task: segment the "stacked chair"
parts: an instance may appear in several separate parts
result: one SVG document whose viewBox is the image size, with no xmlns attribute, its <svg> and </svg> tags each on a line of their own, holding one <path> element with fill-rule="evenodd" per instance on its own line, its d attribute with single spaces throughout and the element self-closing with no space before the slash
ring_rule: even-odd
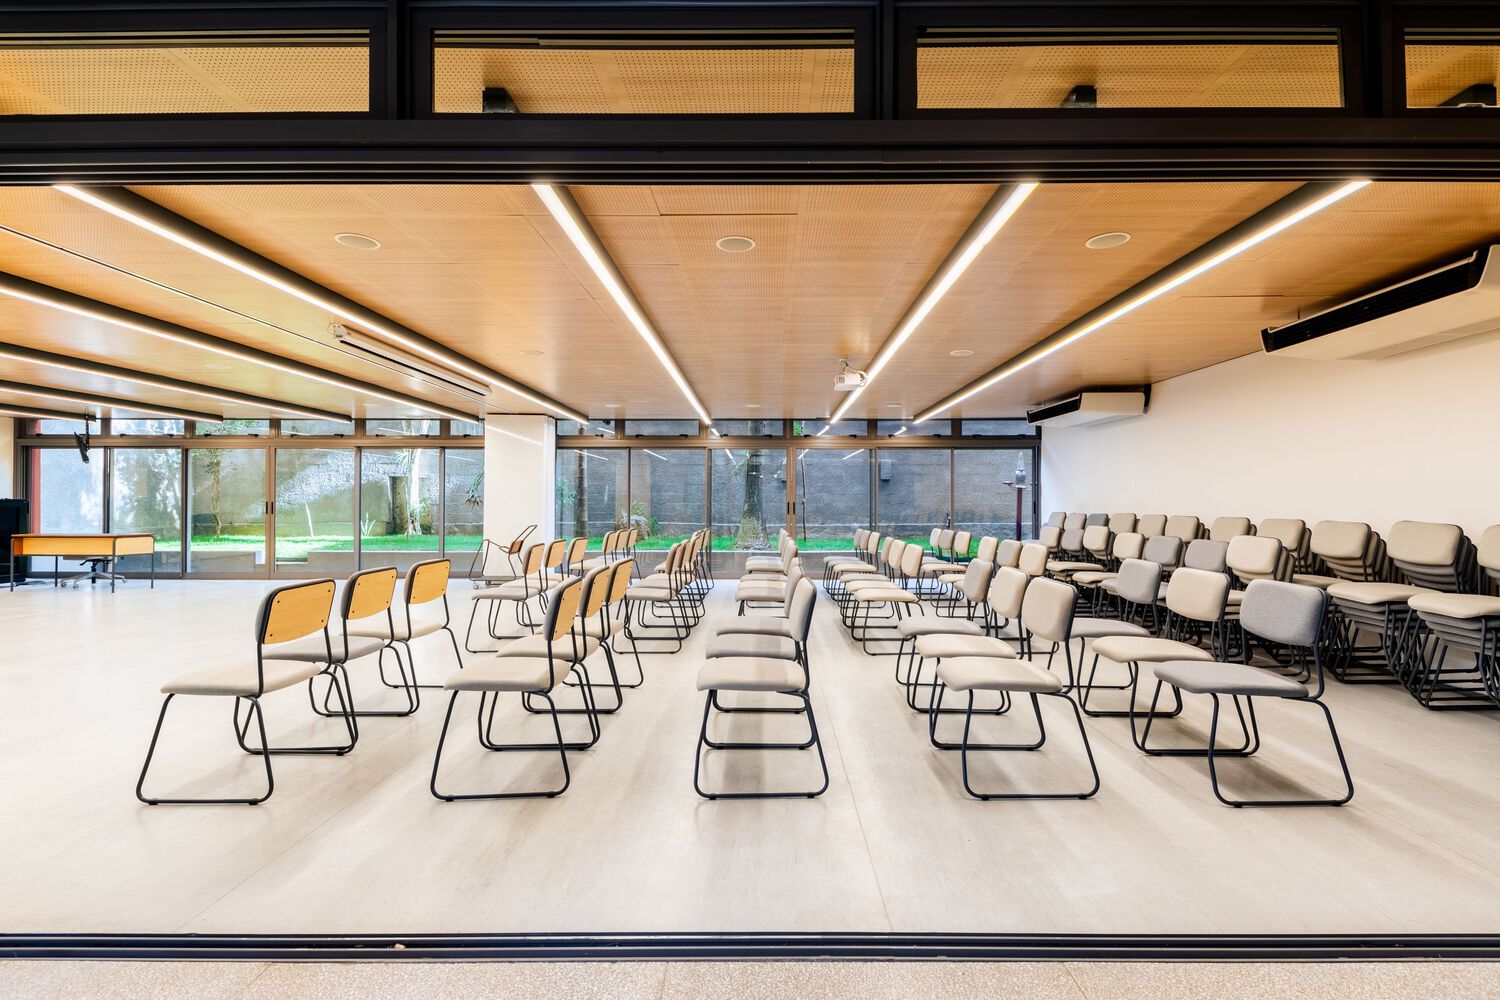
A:
<svg viewBox="0 0 1500 1000">
<path fill-rule="evenodd" d="M 1408 685 L 1416 698 L 1425 706 L 1460 705 L 1467 707 L 1493 707 L 1500 702 L 1500 620 L 1500 598 L 1493 595 L 1500 576 L 1500 525 L 1493 525 L 1485 530 L 1477 546 L 1476 562 L 1489 592 L 1472 594 L 1426 592 L 1410 597 L 1407 604 L 1420 623 L 1417 665 Z M 1449 656 L 1456 653 L 1460 663 L 1449 664 Z"/>
<path fill-rule="evenodd" d="M 629 587 L 625 595 L 625 609 L 622 630 L 636 648 L 672 652 L 681 651 L 683 642 L 703 617 L 703 598 L 710 584 L 707 561 L 708 536 L 706 529 L 700 529 L 688 538 L 672 545 L 658 570 Z"/>
</svg>

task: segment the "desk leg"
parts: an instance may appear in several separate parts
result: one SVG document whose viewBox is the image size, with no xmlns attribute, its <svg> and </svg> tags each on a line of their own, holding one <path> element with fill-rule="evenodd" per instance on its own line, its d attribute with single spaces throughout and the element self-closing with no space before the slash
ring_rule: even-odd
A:
<svg viewBox="0 0 1500 1000">
<path fill-rule="evenodd" d="M 16 557 L 13 545 L 12 548 L 10 562 L 10 572 L 9 589 L 13 592 L 15 585 L 15 579 Z"/>
<path fill-rule="evenodd" d="M 150 589 L 154 589 L 154 585 L 156 562 L 156 553 L 154 547 L 151 554 L 150 583 Z"/>
<path fill-rule="evenodd" d="M 55 588 L 60 586 L 60 556 L 54 556 L 54 586 Z"/>
</svg>

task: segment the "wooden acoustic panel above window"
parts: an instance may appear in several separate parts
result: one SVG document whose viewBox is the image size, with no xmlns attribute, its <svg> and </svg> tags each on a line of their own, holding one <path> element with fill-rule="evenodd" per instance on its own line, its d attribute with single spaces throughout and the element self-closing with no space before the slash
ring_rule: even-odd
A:
<svg viewBox="0 0 1500 1000">
<path fill-rule="evenodd" d="M 219 32 L 172 34 L 106 33 L 0 35 L 0 115 L 147 115 L 327 112 L 363 112 L 369 109 L 369 51 L 367 34 L 358 32 L 303 32 L 291 36 Z"/>
</svg>

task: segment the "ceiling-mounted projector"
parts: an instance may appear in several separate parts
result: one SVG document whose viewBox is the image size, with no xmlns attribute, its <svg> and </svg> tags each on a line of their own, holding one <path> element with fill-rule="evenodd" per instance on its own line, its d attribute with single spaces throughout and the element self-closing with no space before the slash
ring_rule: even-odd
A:
<svg viewBox="0 0 1500 1000">
<path fill-rule="evenodd" d="M 846 359 L 841 359 L 842 371 L 835 377 L 834 390 L 838 392 L 850 392 L 860 389 L 866 384 L 867 374 L 863 371 L 851 368 Z"/>
</svg>

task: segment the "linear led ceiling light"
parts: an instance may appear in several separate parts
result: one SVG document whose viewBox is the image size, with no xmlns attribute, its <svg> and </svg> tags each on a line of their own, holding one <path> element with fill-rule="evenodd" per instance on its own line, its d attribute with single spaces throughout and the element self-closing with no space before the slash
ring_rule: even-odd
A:
<svg viewBox="0 0 1500 1000">
<path fill-rule="evenodd" d="M 0 392 L 28 395 L 117 410 L 188 420 L 219 422 L 223 420 L 223 415 L 165 406 L 142 405 L 132 400 L 89 393 L 0 380 Z"/>
<path fill-rule="evenodd" d="M 399 347 L 387 344 L 373 337 L 336 325 L 331 331 L 336 340 L 343 346 L 349 349 L 378 357 L 406 369 L 427 381 L 435 382 L 448 389 L 459 389 L 476 396 L 487 396 L 491 388 L 486 384 L 417 356 Z"/>
<path fill-rule="evenodd" d="M 0 415 L 15 417 L 49 419 L 78 422 L 86 425 L 90 422 L 100 419 L 87 413 L 79 414 L 43 408 L 26 407 L 0 403 Z"/>
<path fill-rule="evenodd" d="M 0 357 L 27 363 L 32 363 L 86 374 L 132 382 L 165 390 L 202 396 L 273 413 L 284 413 L 321 420 L 347 421 L 349 417 L 343 413 L 292 405 L 261 397 L 216 388 L 86 360 L 58 355 L 12 344 L 0 344 Z"/>
<path fill-rule="evenodd" d="M 713 424 L 710 416 L 646 315 L 576 202 L 565 188 L 539 182 L 532 187 L 630 323 L 648 346 L 704 424 Z"/>
<path fill-rule="evenodd" d="M 279 357 L 273 354 L 80 296 L 73 293 L 9 274 L 0 272 L 0 294 L 136 332 L 180 343 L 295 376 L 320 382 L 351 392 L 381 399 L 454 419 L 471 420 L 474 414 L 436 405 L 417 397 L 394 392 L 350 377 Z"/>
<path fill-rule="evenodd" d="M 1367 186 L 1371 181 L 1360 179 L 1347 182 L 1318 182 L 1307 184 L 1166 268 L 1036 344 L 1004 364 L 916 415 L 914 423 L 921 423 L 1034 364 L 1184 284 Z"/>
<path fill-rule="evenodd" d="M 61 183 L 53 189 L 90 205 L 335 316 L 489 385 L 520 397 L 540 407 L 573 420 L 587 419 L 573 410 L 496 371 L 409 330 L 364 307 L 205 228 L 179 216 L 128 189 L 116 187 L 80 187 Z"/>
<path fill-rule="evenodd" d="M 850 393 L 830 417 L 830 423 L 841 419 L 917 329 L 926 317 L 1012 217 L 1021 206 L 1040 185 L 1033 181 L 997 190 L 923 290 L 914 304 L 902 318 L 895 331 L 884 343 L 866 369 L 865 383 Z"/>
</svg>

